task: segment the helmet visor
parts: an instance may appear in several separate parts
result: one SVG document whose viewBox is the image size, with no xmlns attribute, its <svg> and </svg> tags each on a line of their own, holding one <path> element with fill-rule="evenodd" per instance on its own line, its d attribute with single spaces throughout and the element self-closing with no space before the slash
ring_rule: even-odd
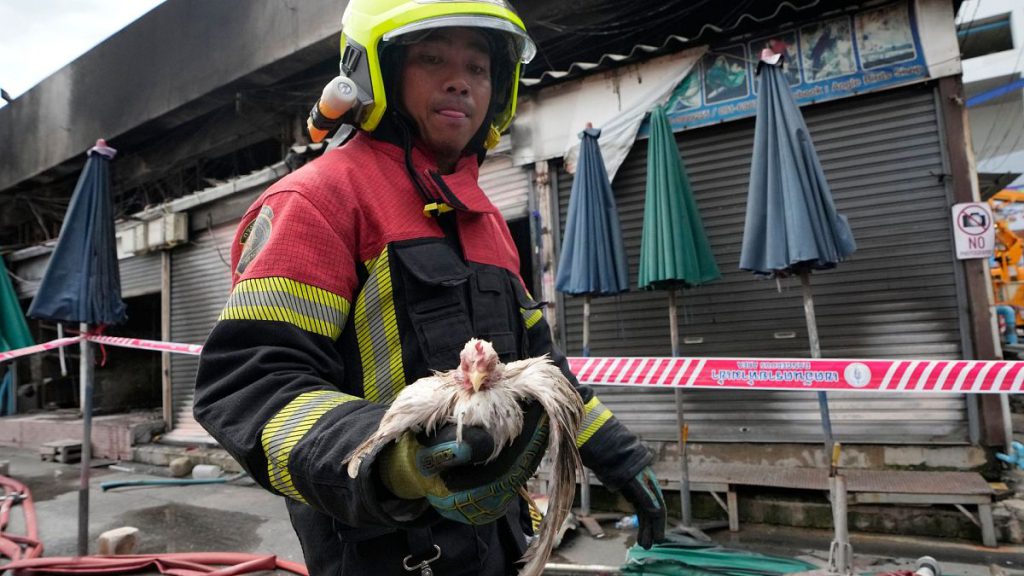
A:
<svg viewBox="0 0 1024 576">
<path fill-rule="evenodd" d="M 451 15 L 422 20 L 405 25 L 385 33 L 381 39 L 385 42 L 415 42 L 424 38 L 427 32 L 440 28 L 455 27 L 482 28 L 505 33 L 511 40 L 515 58 L 523 64 L 529 63 L 535 55 L 536 47 L 533 41 L 525 31 L 510 21 L 495 17 L 483 15 Z"/>
</svg>

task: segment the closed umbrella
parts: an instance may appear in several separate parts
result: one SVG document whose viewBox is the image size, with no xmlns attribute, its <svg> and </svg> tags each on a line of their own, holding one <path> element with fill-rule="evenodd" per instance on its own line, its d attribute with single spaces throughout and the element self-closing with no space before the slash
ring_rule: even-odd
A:
<svg viewBox="0 0 1024 576">
<path fill-rule="evenodd" d="M 831 269 L 855 251 L 856 245 L 847 220 L 836 211 L 828 184 L 805 123 L 782 72 L 780 55 L 764 54 L 778 64 L 762 61 L 759 65 L 759 94 L 746 217 L 740 264 L 741 269 L 773 277 L 800 275 L 812 358 L 821 358 L 809 278 L 811 270 Z M 819 393 L 823 425 L 825 429 L 827 454 L 831 452 L 831 428 L 825 394 Z"/>
<path fill-rule="evenodd" d="M 812 359 L 821 357 L 810 280 L 811 271 L 833 268 L 856 250 L 856 244 L 846 218 L 836 211 L 822 167 L 800 111 L 793 98 L 782 70 L 782 55 L 765 48 L 759 65 L 759 91 L 747 208 L 740 268 L 771 277 L 800 276 Z M 819 391 L 818 399 L 825 436 L 826 460 L 832 455 L 833 440 L 826 394 Z"/>
<path fill-rule="evenodd" d="M 672 356 L 679 356 L 679 334 L 677 318 L 676 289 L 702 285 L 719 278 L 720 273 L 711 251 L 672 130 L 663 107 L 658 105 L 651 111 L 647 174 L 647 180 L 638 285 L 641 289 L 665 289 L 669 296 L 669 318 Z M 690 526 L 691 514 L 686 447 L 686 429 L 684 422 L 681 391 L 677 389 L 675 395 L 679 433 L 682 520 L 685 526 Z"/>
<path fill-rule="evenodd" d="M 3 258 L 0 258 L 0 352 L 26 347 L 34 344 L 32 339 L 15 291 L 7 272 Z M 6 393 L 0 393 L 0 402 L 4 407 L 1 413 L 11 416 L 15 411 L 15 364 L 12 362 L 10 369 L 3 377 L 3 383 L 0 389 Z"/>
<path fill-rule="evenodd" d="M 556 278 L 556 289 L 567 294 L 584 296 L 583 356 L 589 356 L 589 336 L 590 300 L 592 296 L 605 296 L 618 294 L 628 290 L 628 271 L 618 215 L 614 197 L 597 141 L 601 131 L 589 125 L 580 133 L 581 143 L 577 168 L 571 191 L 566 224 Z"/>
<path fill-rule="evenodd" d="M 57 322 L 79 323 L 83 334 L 89 331 L 89 325 L 117 325 L 126 319 L 125 305 L 121 298 L 120 278 L 116 252 L 113 214 L 110 197 L 109 162 L 117 152 L 100 139 L 89 152 L 85 167 L 75 187 L 56 245 L 28 314 L 32 317 Z M 83 417 L 82 459 L 79 492 L 79 515 L 78 554 L 86 555 L 88 546 L 88 500 L 93 379 L 93 357 L 90 342 L 82 340 L 80 346 L 81 408 Z"/>
<path fill-rule="evenodd" d="M 628 270 L 614 196 L 598 143 L 601 131 L 589 124 L 580 134 L 581 142 L 576 170 L 571 191 L 566 224 L 556 278 L 556 289 L 564 293 L 584 297 L 582 356 L 590 356 L 590 305 L 592 296 L 605 296 L 618 294 L 628 290 Z M 589 517 L 590 496 L 588 479 L 585 473 L 581 486 L 581 504 L 580 519 L 586 525 L 597 526 Z"/>
</svg>

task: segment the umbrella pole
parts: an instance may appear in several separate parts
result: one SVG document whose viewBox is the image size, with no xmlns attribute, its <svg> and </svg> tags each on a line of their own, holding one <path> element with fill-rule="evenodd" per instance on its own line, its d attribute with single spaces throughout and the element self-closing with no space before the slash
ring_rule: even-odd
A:
<svg viewBox="0 0 1024 576">
<path fill-rule="evenodd" d="M 590 324 L 591 302 L 591 297 L 588 293 L 584 298 L 583 325 L 583 342 L 582 357 L 589 357 L 590 353 L 589 340 Z M 581 508 L 581 516 L 585 518 L 590 516 L 590 510 L 591 498 L 588 473 L 585 469 L 580 471 L 582 475 L 580 488 Z"/>
<path fill-rule="evenodd" d="M 820 345 L 817 329 L 813 298 L 810 285 L 810 274 L 807 270 L 800 273 L 802 288 L 805 315 L 812 358 L 817 359 L 821 358 Z M 825 435 L 825 459 L 828 460 L 832 452 L 833 438 L 829 409 L 825 392 L 818 392 L 817 395 L 822 423 Z"/>
<path fill-rule="evenodd" d="M 670 333 L 672 357 L 680 357 L 678 322 L 676 291 L 673 287 L 668 290 L 669 302 L 669 311 Z"/>
<path fill-rule="evenodd" d="M 680 462 L 680 494 L 681 516 L 683 525 L 689 528 L 692 524 L 692 511 L 688 468 L 687 440 L 688 432 L 684 416 L 682 391 L 677 388 L 674 393 L 677 414 L 678 436 L 678 446 Z M 671 340 L 672 356 L 676 357 L 680 356 L 676 292 L 675 288 L 670 288 L 668 292 L 669 297 L 670 335 Z"/>
<path fill-rule="evenodd" d="M 81 466 L 79 492 L 78 527 L 78 546 L 77 551 L 79 556 L 86 556 L 88 552 L 89 489 L 91 454 L 91 426 L 94 366 L 92 344 L 87 340 L 83 338 L 80 342 L 80 377 L 82 381 L 82 387 L 81 408 L 83 416 L 83 431 L 81 455 Z M 82 323 L 80 327 L 82 335 L 88 333 L 88 324 Z"/>
<path fill-rule="evenodd" d="M 591 296 L 588 294 L 584 296 L 583 323 L 583 340 L 582 357 L 590 357 L 590 326 L 591 304 Z"/>
<path fill-rule="evenodd" d="M 845 480 L 837 473 L 839 456 L 835 449 L 826 392 L 820 391 L 817 396 L 825 438 L 825 460 L 830 463 L 830 503 L 832 507 L 835 537 L 833 543 L 833 548 L 839 550 L 836 558 L 839 562 L 833 571 L 830 565 L 830 574 L 839 574 L 844 575 L 849 573 L 848 561 L 852 556 L 852 550 L 849 543 L 846 510 Z M 812 358 L 817 359 L 821 357 L 813 299 L 810 283 L 810 271 L 802 271 L 800 275 L 802 288 L 805 316 L 807 324 Z"/>
</svg>

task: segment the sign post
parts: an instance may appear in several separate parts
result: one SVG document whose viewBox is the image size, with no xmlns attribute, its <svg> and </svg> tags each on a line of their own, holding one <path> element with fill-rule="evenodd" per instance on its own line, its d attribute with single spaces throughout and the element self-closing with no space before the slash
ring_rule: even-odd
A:
<svg viewBox="0 0 1024 576">
<path fill-rule="evenodd" d="M 985 202 L 957 203 L 952 207 L 953 227 L 957 259 L 965 259 L 988 258 L 994 254 L 995 238 L 993 215 L 990 206 Z"/>
</svg>

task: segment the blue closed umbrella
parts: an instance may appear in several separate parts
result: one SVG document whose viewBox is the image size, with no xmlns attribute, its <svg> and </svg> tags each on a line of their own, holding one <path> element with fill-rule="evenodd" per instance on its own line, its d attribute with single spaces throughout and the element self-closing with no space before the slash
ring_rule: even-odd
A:
<svg viewBox="0 0 1024 576">
<path fill-rule="evenodd" d="M 79 323 L 83 333 L 87 332 L 90 324 L 97 325 L 119 324 L 126 319 L 125 305 L 122 299 L 110 191 L 109 162 L 117 152 L 100 139 L 88 153 L 87 161 L 72 196 L 58 239 L 28 316 L 58 322 Z M 82 454 L 79 499 L 78 554 L 85 555 L 88 549 L 88 496 L 91 453 L 91 421 L 93 386 L 93 349 L 87 340 L 82 340 L 80 346 L 81 409 L 83 416 Z"/>
<path fill-rule="evenodd" d="M 571 191 L 566 224 L 556 279 L 556 289 L 567 294 L 584 296 L 584 317 L 583 356 L 589 356 L 589 322 L 591 297 L 619 294 L 628 290 L 628 271 L 618 215 L 611 186 L 597 141 L 601 131 L 589 126 L 580 133 L 581 143 L 576 172 Z"/>
<path fill-rule="evenodd" d="M 126 319 L 125 306 L 122 300 L 110 192 L 109 162 L 116 152 L 101 140 L 89 151 L 87 162 L 74 191 L 55 247 L 37 292 L 28 312 L 30 317 L 58 322 L 104 325 L 119 324 Z"/>
<path fill-rule="evenodd" d="M 804 307 L 812 358 L 821 356 L 810 283 L 810 272 L 834 267 L 855 252 L 856 244 L 846 218 L 836 212 L 829 186 L 802 115 L 792 96 L 787 80 L 781 69 L 781 55 L 765 48 L 759 67 L 759 91 L 745 227 L 739 268 L 770 277 L 800 276 L 803 291 Z M 826 393 L 818 392 L 818 399 L 825 439 L 825 460 L 837 459 L 833 452 L 833 440 Z M 837 521 L 836 530 L 840 546 L 847 546 L 839 536 L 841 527 Z"/>
</svg>

